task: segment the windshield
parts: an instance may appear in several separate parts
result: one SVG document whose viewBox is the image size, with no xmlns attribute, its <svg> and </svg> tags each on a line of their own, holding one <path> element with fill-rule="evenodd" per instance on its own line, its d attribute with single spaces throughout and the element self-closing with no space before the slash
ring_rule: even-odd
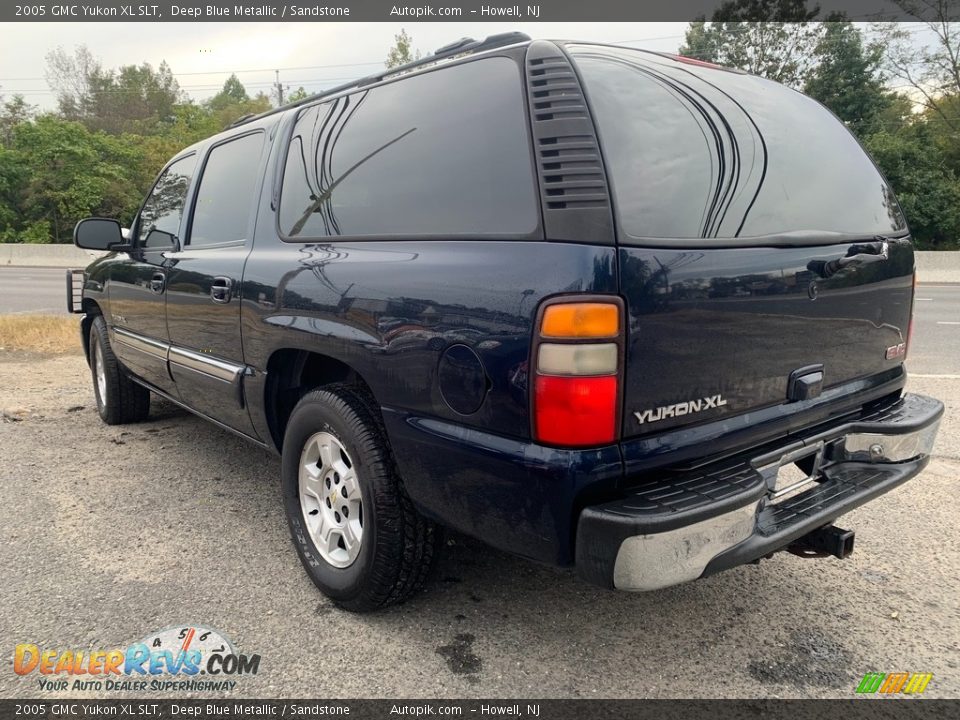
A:
<svg viewBox="0 0 960 720">
<path fill-rule="evenodd" d="M 595 118 L 614 197 L 621 232 L 635 238 L 744 238 L 814 231 L 866 236 L 903 232 L 907 227 L 891 190 L 867 154 L 837 118 L 812 99 L 772 81 L 719 68 L 703 67 L 646 52 L 605 46 L 575 45 L 567 46 L 579 69 Z"/>
</svg>

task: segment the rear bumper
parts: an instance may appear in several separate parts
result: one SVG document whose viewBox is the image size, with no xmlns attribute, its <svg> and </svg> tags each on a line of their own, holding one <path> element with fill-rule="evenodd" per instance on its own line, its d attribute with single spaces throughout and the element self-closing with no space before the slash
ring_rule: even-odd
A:
<svg viewBox="0 0 960 720">
<path fill-rule="evenodd" d="M 763 455 L 738 457 L 679 473 L 665 473 L 639 486 L 622 499 L 586 508 L 579 516 L 575 554 L 577 573 L 583 579 L 604 586 L 636 591 L 653 590 L 706 576 L 756 559 L 786 547 L 790 543 L 917 475 L 927 465 L 943 411 L 942 402 L 909 393 L 856 421 L 808 436 Z M 810 475 L 785 488 L 781 476 L 797 461 L 806 461 Z"/>
</svg>

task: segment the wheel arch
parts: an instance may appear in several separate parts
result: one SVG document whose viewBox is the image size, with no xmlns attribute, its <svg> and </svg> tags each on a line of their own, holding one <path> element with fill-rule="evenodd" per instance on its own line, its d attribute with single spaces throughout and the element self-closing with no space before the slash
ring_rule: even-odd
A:
<svg viewBox="0 0 960 720">
<path fill-rule="evenodd" d="M 81 336 L 84 354 L 89 365 L 90 359 L 90 332 L 92 324 L 96 316 L 102 316 L 103 312 L 99 305 L 95 300 L 88 298 L 83 298 L 81 307 L 83 314 L 81 320 Z"/>
<path fill-rule="evenodd" d="M 264 390 L 264 410 L 272 442 L 279 452 L 282 448 L 286 426 L 293 409 L 303 395 L 314 389 L 335 383 L 347 383 L 361 388 L 366 395 L 375 400 L 371 387 L 357 370 L 345 361 L 321 352 L 293 347 L 276 349 L 269 357 L 266 367 L 267 372 Z M 374 402 L 374 409 L 379 416 L 379 406 Z"/>
</svg>

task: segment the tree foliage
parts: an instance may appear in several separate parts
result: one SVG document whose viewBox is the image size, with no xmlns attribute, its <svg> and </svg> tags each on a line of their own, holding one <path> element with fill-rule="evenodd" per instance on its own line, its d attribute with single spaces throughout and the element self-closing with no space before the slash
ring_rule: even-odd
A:
<svg viewBox="0 0 960 720">
<path fill-rule="evenodd" d="M 156 71 L 148 64 L 124 66 L 116 70 L 105 70 L 86 48 L 80 47 L 72 55 L 60 49 L 48 54 L 48 74 L 57 95 L 57 112 L 35 116 L 35 110 L 16 94 L 7 101 L 0 95 L 0 242 L 70 242 L 73 225 L 82 217 L 92 215 L 120 218 L 129 222 L 160 169 L 177 151 L 220 131 L 240 117 L 270 109 L 269 99 L 261 93 L 251 98 L 235 74 L 227 78 L 221 91 L 200 105 L 184 97 L 165 62 Z"/>
<path fill-rule="evenodd" d="M 397 67 L 421 58 L 421 52 L 412 50 L 413 41 L 410 35 L 402 28 L 400 32 L 394 36 L 395 41 L 393 46 L 389 50 L 385 64 L 387 68 L 392 68 Z"/>
<path fill-rule="evenodd" d="M 92 130 L 103 130 L 110 133 L 133 132 L 139 134 L 153 134 L 162 131 L 163 125 L 172 118 L 174 108 L 181 99 L 181 90 L 168 65 L 163 61 L 155 71 L 149 63 L 123 66 L 116 70 L 105 70 L 85 46 L 80 46 L 71 56 L 61 47 L 47 55 L 47 81 L 56 92 L 60 115 L 67 119 L 80 121 Z"/>
<path fill-rule="evenodd" d="M 821 102 L 838 116 L 857 135 L 862 137 L 875 129 L 880 115 L 892 102 L 890 93 L 885 88 L 883 76 L 880 71 L 883 58 L 883 46 L 879 43 L 865 43 L 861 32 L 849 21 L 824 23 L 824 30 L 813 51 L 816 63 L 805 82 L 804 91 Z"/>
<path fill-rule="evenodd" d="M 18 232 L 25 233 L 34 240 L 43 229 L 48 241 L 69 242 L 74 223 L 83 216 L 129 217 L 139 203 L 142 185 L 137 182 L 137 170 L 143 158 L 135 137 L 111 136 L 102 131 L 92 132 L 82 124 L 46 115 L 16 126 L 10 147 L 4 147 L 0 162 L 0 195 L 13 201 L 18 211 L 0 231 L 5 239 Z"/>
<path fill-rule="evenodd" d="M 808 9 L 804 0 L 726 0 L 713 14 L 709 23 L 703 18 L 691 23 L 679 52 L 683 55 L 727 66 L 734 67 L 795 87 L 801 86 L 815 58 L 815 49 L 823 33 L 822 24 L 812 22 L 819 13 L 819 8 Z"/>
<path fill-rule="evenodd" d="M 897 24 L 891 23 L 874 25 L 874 29 L 883 35 L 883 41 L 887 47 L 887 68 L 891 75 L 906 86 L 919 104 L 955 131 L 960 131 L 960 117 L 956 113 L 956 99 L 960 94 L 960 24 L 949 21 L 956 13 L 956 0 L 891 0 L 905 12 L 917 18 L 916 22 Z M 923 30 L 922 36 L 931 38 L 932 42 L 917 44 L 916 39 L 919 30 Z"/>
</svg>

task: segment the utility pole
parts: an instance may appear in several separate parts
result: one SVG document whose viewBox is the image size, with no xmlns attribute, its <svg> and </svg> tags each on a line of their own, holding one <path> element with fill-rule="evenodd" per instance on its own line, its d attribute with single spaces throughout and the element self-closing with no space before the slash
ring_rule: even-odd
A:
<svg viewBox="0 0 960 720">
<path fill-rule="evenodd" d="M 275 86 L 277 95 L 277 101 L 278 107 L 283 106 L 283 87 L 279 79 L 279 70 L 275 70 L 275 74 L 276 80 Z"/>
</svg>

